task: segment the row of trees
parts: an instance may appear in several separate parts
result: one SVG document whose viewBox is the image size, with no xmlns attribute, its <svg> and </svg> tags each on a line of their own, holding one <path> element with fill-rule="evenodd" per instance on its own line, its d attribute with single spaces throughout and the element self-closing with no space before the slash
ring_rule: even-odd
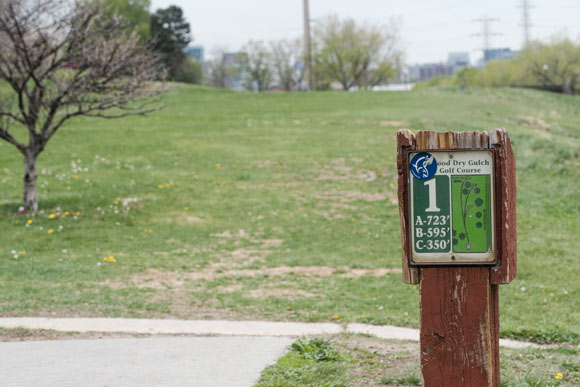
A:
<svg viewBox="0 0 580 387">
<path fill-rule="evenodd" d="M 467 85 L 486 87 L 533 87 L 570 94 L 580 94 L 580 41 L 575 42 L 565 37 L 555 37 L 546 42 L 534 41 L 527 45 L 517 57 L 511 60 L 500 60 L 488 62 L 485 69 L 465 69 L 452 77 L 444 77 L 431 80 L 428 85 L 457 85 L 464 81 Z"/>
<path fill-rule="evenodd" d="M 247 90 L 256 91 L 267 91 L 273 86 L 289 91 L 303 88 L 307 74 L 305 63 L 310 61 L 316 90 L 327 90 L 334 84 L 345 90 L 356 88 L 367 88 L 384 83 L 397 76 L 402 60 L 402 54 L 398 47 L 399 40 L 396 34 L 396 26 L 393 22 L 388 25 L 359 24 L 354 19 L 340 19 L 336 16 L 329 16 L 316 22 L 313 32 L 312 50 L 310 54 L 304 52 L 304 46 L 301 40 L 281 40 L 267 44 L 262 41 L 250 41 L 242 49 L 235 61 L 226 60 L 223 52 L 214 52 L 214 58 L 209 64 L 209 75 L 207 79 L 209 84 L 218 87 L 227 87 L 227 78 L 239 79 Z"/>
</svg>

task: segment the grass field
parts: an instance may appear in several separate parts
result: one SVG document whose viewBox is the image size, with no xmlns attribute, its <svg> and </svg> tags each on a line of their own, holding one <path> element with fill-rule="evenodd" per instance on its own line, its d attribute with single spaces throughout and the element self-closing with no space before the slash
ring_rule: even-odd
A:
<svg viewBox="0 0 580 387">
<path fill-rule="evenodd" d="M 396 93 L 375 93 L 251 94 L 176 85 L 164 99 L 166 108 L 149 116 L 114 120 L 77 119 L 61 130 L 39 158 L 40 211 L 33 218 L 16 214 L 21 198 L 23 166 L 21 156 L 7 143 L 0 144 L 0 316 L 99 316 L 253 319 L 356 322 L 418 326 L 418 288 L 401 283 L 399 214 L 396 203 L 395 133 L 400 126 L 418 130 L 485 130 L 504 126 L 512 139 L 518 166 L 518 277 L 512 284 L 501 287 L 501 335 L 540 342 L 579 342 L 580 254 L 580 99 L 571 97 L 517 89 L 470 90 L 436 89 Z"/>
</svg>

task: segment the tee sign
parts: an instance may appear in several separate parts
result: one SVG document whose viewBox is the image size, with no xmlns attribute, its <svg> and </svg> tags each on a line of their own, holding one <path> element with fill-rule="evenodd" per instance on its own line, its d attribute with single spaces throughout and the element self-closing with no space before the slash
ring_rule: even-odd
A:
<svg viewBox="0 0 580 387">
<path fill-rule="evenodd" d="M 413 264 L 490 264 L 495 262 L 494 241 L 494 177 L 493 154 L 491 150 L 475 150 L 473 151 L 434 151 L 410 153 L 408 163 L 410 183 L 410 213 L 412 252 L 411 256 Z"/>
</svg>

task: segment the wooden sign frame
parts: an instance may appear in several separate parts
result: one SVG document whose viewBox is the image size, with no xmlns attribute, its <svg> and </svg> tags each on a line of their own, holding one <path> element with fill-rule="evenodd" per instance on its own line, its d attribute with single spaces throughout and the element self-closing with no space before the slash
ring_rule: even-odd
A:
<svg viewBox="0 0 580 387">
<path fill-rule="evenodd" d="M 516 182 L 515 161 L 510 141 L 505 129 L 495 129 L 488 132 L 451 132 L 419 131 L 415 134 L 406 129 L 400 129 L 397 135 L 398 151 L 397 161 L 398 175 L 398 193 L 401 227 L 403 282 L 410 284 L 420 284 L 421 330 L 420 334 L 421 352 L 421 365 L 425 386 L 456 386 L 464 385 L 499 386 L 499 284 L 507 284 L 515 278 L 517 268 L 516 233 Z M 413 265 L 411 259 L 411 245 L 409 215 L 409 190 L 408 153 L 420 151 L 451 150 L 455 151 L 481 149 L 493 151 L 495 194 L 495 223 L 494 246 L 497 261 L 491 266 L 485 266 L 462 263 L 457 265 Z"/>
</svg>

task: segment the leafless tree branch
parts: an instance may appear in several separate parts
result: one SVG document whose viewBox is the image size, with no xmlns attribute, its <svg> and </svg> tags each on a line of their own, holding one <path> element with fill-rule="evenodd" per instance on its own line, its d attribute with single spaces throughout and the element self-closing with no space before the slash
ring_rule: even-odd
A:
<svg viewBox="0 0 580 387">
<path fill-rule="evenodd" d="M 5 0 L 0 12 L 0 81 L 8 85 L 11 91 L 11 98 L 0 100 L 0 138 L 14 145 L 27 157 L 26 164 L 33 167 L 38 154 L 43 151 L 47 143 L 65 122 L 74 117 L 83 115 L 110 118 L 145 114 L 156 109 L 157 100 L 150 98 L 164 91 L 162 82 L 153 82 L 162 78 L 163 71 L 160 59 L 140 43 L 137 32 L 127 34 L 125 21 L 117 17 L 105 17 L 98 1 L 76 0 Z M 28 144 L 19 143 L 9 131 L 15 126 L 28 130 Z M 25 207 L 31 211 L 37 208 L 28 208 L 26 201 L 26 181 L 25 177 Z M 27 170 L 26 177 L 32 175 Z"/>
</svg>

